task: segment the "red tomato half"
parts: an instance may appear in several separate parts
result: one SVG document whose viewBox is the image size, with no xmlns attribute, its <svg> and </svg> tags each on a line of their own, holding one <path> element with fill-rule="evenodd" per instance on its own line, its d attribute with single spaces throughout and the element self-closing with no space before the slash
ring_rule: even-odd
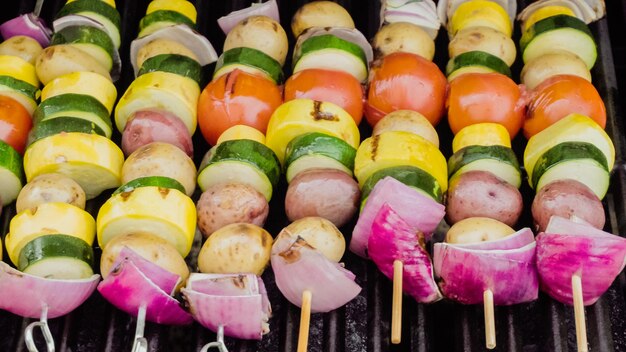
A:
<svg viewBox="0 0 626 352">
<path fill-rule="evenodd" d="M 27 110 L 15 100 L 11 98 L 3 96 L 0 96 L 0 140 L 1 140 L 8 144 L 21 154 L 23 154 L 26 144 L 29 132 L 32 126 L 31 118 Z"/>
<path fill-rule="evenodd" d="M 590 117 L 603 128 L 606 126 L 606 113 L 605 106 L 601 97 L 593 85 L 583 78 L 573 75 L 556 75 L 544 81 L 532 91 L 531 98 L 524 126 L 524 135 L 529 138 L 563 118 L 572 113 L 577 113 Z"/>
<path fill-rule="evenodd" d="M 448 113 L 448 120 L 451 130 L 455 134 L 465 127 L 474 124 L 488 122 L 502 124 L 508 131 L 512 140 L 519 131 L 523 123 L 525 108 L 525 100 L 524 95 L 517 84 L 505 75 L 494 73 L 466 73 L 452 80 L 447 101 Z"/>
<path fill-rule="evenodd" d="M 210 144 L 215 145 L 220 135 L 227 129 L 236 125 L 245 125 L 256 128 L 265 134 L 267 126 L 272 113 L 282 102 L 282 95 L 280 89 L 269 79 L 238 70 L 234 70 L 209 83 L 202 92 L 198 103 L 198 122 L 203 136 Z"/>
<path fill-rule="evenodd" d="M 365 108 L 365 115 L 368 122 L 372 127 L 388 113 L 398 110 L 412 110 L 421 113 L 434 125 L 439 122 L 444 111 L 447 82 L 445 77 L 436 64 L 418 55 L 398 52 L 386 56 L 373 66 L 370 76 L 370 80 L 367 104 Z"/>
<path fill-rule="evenodd" d="M 318 101 L 324 101 L 333 103 L 341 107 L 350 114 L 358 125 L 362 119 L 363 109 L 363 89 L 359 81 L 351 75 L 340 71 L 335 71 L 319 69 L 308 69 L 296 73 L 285 82 L 284 97 L 285 102 L 295 99 L 302 98 L 306 98 Z"/>
</svg>

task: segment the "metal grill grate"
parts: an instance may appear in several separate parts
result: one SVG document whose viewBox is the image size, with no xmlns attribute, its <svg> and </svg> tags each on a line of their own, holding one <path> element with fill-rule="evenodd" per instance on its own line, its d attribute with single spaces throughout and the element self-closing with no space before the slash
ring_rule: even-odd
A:
<svg viewBox="0 0 626 352">
<path fill-rule="evenodd" d="M 364 288 L 360 296 L 341 309 L 324 315 L 313 315 L 311 323 L 310 351 L 338 352 L 427 351 L 484 351 L 483 311 L 480 306 L 463 306 L 444 301 L 431 305 L 419 305 L 409 298 L 404 299 L 403 344 L 396 346 L 390 345 L 391 283 L 371 264 L 347 252 L 345 266 L 356 274 L 358 283 Z M 605 101 L 608 115 L 607 131 L 613 139 L 617 150 L 617 160 L 610 191 L 604 203 L 607 214 L 607 229 L 615 233 L 626 234 L 626 168 L 624 164 L 625 141 L 616 71 L 621 74 L 623 92 L 626 87 L 626 26 L 622 23 L 626 17 L 626 0 L 619 1 L 609 0 L 607 4 L 610 17 L 590 26 L 598 42 L 599 57 L 593 72 L 593 81 Z M 576 348 L 572 308 L 556 302 L 541 294 L 539 300 L 528 304 L 496 308 L 497 351 L 572 351 Z M 132 343 L 136 320 L 113 308 L 96 292 L 85 304 L 68 316 L 51 320 L 50 326 L 60 352 L 96 351 L 129 351 Z M 626 278 L 623 272 L 599 302 L 586 309 L 588 332 L 591 351 L 626 351 Z M 275 315 L 270 321 L 272 331 L 260 342 L 245 342 L 226 339 L 230 351 L 295 351 L 300 310 L 289 304 L 278 292 L 270 269 L 264 276 Z M 215 338 L 214 334 L 197 325 L 190 327 L 167 327 L 148 323 L 145 331 L 150 351 L 198 351 L 202 345 Z M 248 0 L 196 0 L 199 30 L 209 38 L 216 48 L 221 48 L 224 36 L 217 26 L 215 19 L 233 10 L 248 6 Z M 123 43 L 120 50 L 123 62 L 128 63 L 129 43 L 136 37 L 138 22 L 145 12 L 149 0 L 117 0 L 117 6 L 122 16 Z M 379 0 L 344 0 L 339 2 L 353 15 L 357 27 L 370 39 L 378 28 Z M 22 334 L 29 321 L 0 310 L 0 351 L 25 351 Z M 275 235 L 286 223 L 282 201 L 286 187 L 282 184 L 271 205 L 270 221 L 266 227 Z M 1 3 L 0 22 L 33 9 L 35 0 L 6 0 Z M 306 1 L 281 0 L 280 4 L 283 26 L 288 29 L 291 16 Z M 447 39 L 443 31 L 437 42 L 436 61 L 442 68 L 447 60 Z M 63 4 L 65 0 L 46 0 L 41 16 L 50 21 Z M 446 124 L 438 126 L 444 154 L 450 156 L 451 135 Z M 117 85 L 119 97 L 133 78 L 132 70 L 127 63 Z M 9 207 L 0 218 L 1 233 L 6 234 L 10 218 L 16 213 Z M 99 205 L 107 198 L 108 194 L 88 203 L 88 210 L 95 215 Z M 200 137 L 195 139 L 198 160 L 207 147 Z M 514 141 L 514 148 L 520 156 L 524 142 L 521 137 Z M 525 204 L 530 204 L 532 197 L 531 189 L 523 188 Z M 195 258 L 199 249 L 200 241 L 198 236 L 190 258 Z M 609 23 L 616 42 L 623 46 L 612 48 Z M 528 224 L 531 216 L 527 210 L 522 219 Z M 615 66 L 612 50 L 621 59 Z M 521 64 L 519 59 L 513 71 L 519 72 Z M 363 135 L 369 135 L 368 127 L 362 127 Z M 352 224 L 346 227 L 344 233 L 349 235 Z M 209 77 L 212 67 L 205 70 L 205 77 Z"/>
</svg>

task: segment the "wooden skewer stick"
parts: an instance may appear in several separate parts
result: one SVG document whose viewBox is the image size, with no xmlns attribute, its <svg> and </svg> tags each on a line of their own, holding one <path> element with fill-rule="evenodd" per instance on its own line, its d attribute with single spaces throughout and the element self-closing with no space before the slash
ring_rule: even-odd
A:
<svg viewBox="0 0 626 352">
<path fill-rule="evenodd" d="M 486 345 L 487 349 L 494 349 L 496 346 L 496 342 L 495 323 L 494 310 L 493 293 L 490 289 L 483 292 L 484 308 L 485 331 Z"/>
<path fill-rule="evenodd" d="M 301 315 L 299 333 L 297 349 L 297 352 L 307 352 L 310 323 L 312 292 L 306 289 L 302 294 L 302 300 Z"/>
<path fill-rule="evenodd" d="M 588 351 L 586 326 L 584 305 L 583 298 L 581 277 L 578 275 L 572 275 L 572 286 L 574 307 L 576 335 L 577 339 L 578 352 L 586 352 Z"/>
<path fill-rule="evenodd" d="M 393 286 L 392 309 L 391 334 L 391 340 L 392 344 L 399 344 L 401 341 L 402 319 L 402 298 L 403 276 L 403 263 L 399 260 L 395 260 L 393 264 L 394 273 L 393 276 Z"/>
</svg>

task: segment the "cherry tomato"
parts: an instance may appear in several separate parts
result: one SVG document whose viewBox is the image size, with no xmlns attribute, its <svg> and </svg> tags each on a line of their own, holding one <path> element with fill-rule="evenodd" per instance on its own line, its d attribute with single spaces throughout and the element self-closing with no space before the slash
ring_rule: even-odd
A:
<svg viewBox="0 0 626 352">
<path fill-rule="evenodd" d="M 504 75 L 496 73 L 466 73 L 452 80 L 447 101 L 448 113 L 448 120 L 451 130 L 455 134 L 465 127 L 473 124 L 489 122 L 503 125 L 507 130 L 512 140 L 519 131 L 523 123 L 525 108 L 525 96 L 519 86 L 512 80 Z"/>
<path fill-rule="evenodd" d="M 398 110 L 412 110 L 421 113 L 434 125 L 439 122 L 444 111 L 444 107 L 447 84 L 446 78 L 436 65 L 430 61 L 418 55 L 407 53 L 397 52 L 386 56 L 379 61 L 374 63 L 370 76 L 368 98 L 365 108 L 365 115 L 368 122 L 372 127 L 388 113 Z"/>
<path fill-rule="evenodd" d="M 344 72 L 319 69 L 308 69 L 296 73 L 289 78 L 285 83 L 284 96 L 284 102 L 299 98 L 306 98 L 321 101 L 331 102 L 341 107 L 352 116 L 358 126 L 362 118 L 363 110 L 363 89 L 359 81 L 351 75 Z"/>
<path fill-rule="evenodd" d="M 0 96 L 0 140 L 8 144 L 21 154 L 23 154 L 26 144 L 29 132 L 32 126 L 31 118 L 27 110 L 15 100 L 11 98 L 3 96 Z"/>
<path fill-rule="evenodd" d="M 233 71 L 222 76 L 208 84 L 201 93 L 198 104 L 198 120 L 201 131 L 204 137 L 210 144 L 215 145 L 220 135 L 227 129 L 236 125 L 247 125 L 265 133 L 271 115 L 282 102 L 282 95 L 280 89 L 269 79 L 238 70 Z"/>
<path fill-rule="evenodd" d="M 577 113 L 588 116 L 595 121 L 603 128 L 606 126 L 606 113 L 605 106 L 599 94 L 593 85 L 583 78 L 573 75 L 556 75 L 544 81 L 531 92 L 525 124 L 524 122 L 524 135 L 529 138 L 563 118 L 572 113 Z"/>
</svg>

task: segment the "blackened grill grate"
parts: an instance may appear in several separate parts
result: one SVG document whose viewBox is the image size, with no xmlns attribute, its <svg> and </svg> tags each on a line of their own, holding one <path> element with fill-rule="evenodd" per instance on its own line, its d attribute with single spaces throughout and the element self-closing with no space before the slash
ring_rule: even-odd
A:
<svg viewBox="0 0 626 352">
<path fill-rule="evenodd" d="M 485 351 L 482 306 L 463 306 L 444 301 L 431 305 L 419 305 L 409 298 L 404 299 L 403 343 L 397 346 L 389 344 L 391 283 L 371 264 L 347 252 L 345 265 L 357 275 L 357 281 L 363 288 L 361 295 L 341 309 L 324 315 L 313 315 L 311 324 L 310 351 L 338 352 L 431 351 Z M 626 17 L 626 0 L 608 0 L 607 4 L 609 16 L 590 27 L 597 38 L 599 57 L 593 72 L 593 80 L 606 104 L 608 116 L 607 131 L 613 139 L 617 150 L 617 160 L 609 194 L 605 200 L 607 215 L 607 229 L 615 233 L 626 234 L 626 186 L 625 143 L 618 85 L 626 92 L 626 26 L 623 22 Z M 497 351 L 575 351 L 575 337 L 572 308 L 561 304 L 541 294 L 539 300 L 528 304 L 496 308 Z M 135 327 L 135 319 L 115 309 L 96 293 L 86 303 L 68 316 L 51 320 L 50 325 L 59 352 L 130 351 Z M 626 351 L 626 276 L 622 273 L 611 288 L 598 303 L 586 309 L 589 342 L 591 351 Z M 299 309 L 289 304 L 278 292 L 270 269 L 264 276 L 273 306 L 274 316 L 270 322 L 272 331 L 260 342 L 246 342 L 227 339 L 229 350 L 234 352 L 271 351 L 291 352 L 296 350 Z M 148 323 L 145 331 L 150 351 L 197 351 L 206 343 L 214 339 L 215 335 L 196 324 L 191 327 L 168 327 Z M 122 16 L 123 42 L 120 51 L 125 66 L 121 80 L 117 84 L 119 97 L 133 78 L 128 56 L 130 41 L 136 37 L 138 22 L 145 12 L 149 0 L 117 0 L 117 6 Z M 199 30 L 208 37 L 219 52 L 224 38 L 216 23 L 217 18 L 233 10 L 247 6 L 249 2 L 240 0 L 196 0 Z M 30 321 L 0 310 L 0 351 L 26 351 L 23 339 L 23 331 Z M 344 0 L 339 2 L 353 14 L 356 25 L 368 38 L 372 38 L 378 28 L 379 0 Z M 270 221 L 266 227 L 275 235 L 286 223 L 282 202 L 286 186 L 282 184 L 271 205 Z M 4 0 L 1 5 L 0 22 L 34 9 L 35 0 Z M 280 7 L 284 27 L 288 33 L 291 15 L 306 1 L 281 0 Z M 447 39 L 443 30 L 437 42 L 436 62 L 443 68 L 447 59 Z M 50 21 L 63 5 L 64 0 L 46 0 L 41 16 Z M 451 135 L 446 123 L 438 127 L 444 154 L 450 156 Z M 16 211 L 10 206 L 0 217 L 1 234 L 7 234 L 9 221 Z M 88 203 L 88 210 L 95 215 L 99 205 L 107 198 L 108 194 Z M 196 135 L 196 159 L 208 146 Z M 514 142 L 514 148 L 520 156 L 524 143 L 521 137 Z M 532 192 L 526 187 L 523 191 L 525 204 L 531 204 Z M 190 258 L 195 258 L 200 245 L 198 236 Z M 519 58 L 513 71 L 519 72 L 521 65 Z M 529 224 L 530 216 L 526 211 L 523 220 Z M 205 70 L 205 77 L 210 77 L 211 67 Z M 365 136 L 370 132 L 366 126 L 361 130 Z M 611 47 L 611 39 L 622 46 Z M 351 223 L 343 233 L 350 234 Z M 620 59 L 614 65 L 613 54 Z"/>
</svg>

